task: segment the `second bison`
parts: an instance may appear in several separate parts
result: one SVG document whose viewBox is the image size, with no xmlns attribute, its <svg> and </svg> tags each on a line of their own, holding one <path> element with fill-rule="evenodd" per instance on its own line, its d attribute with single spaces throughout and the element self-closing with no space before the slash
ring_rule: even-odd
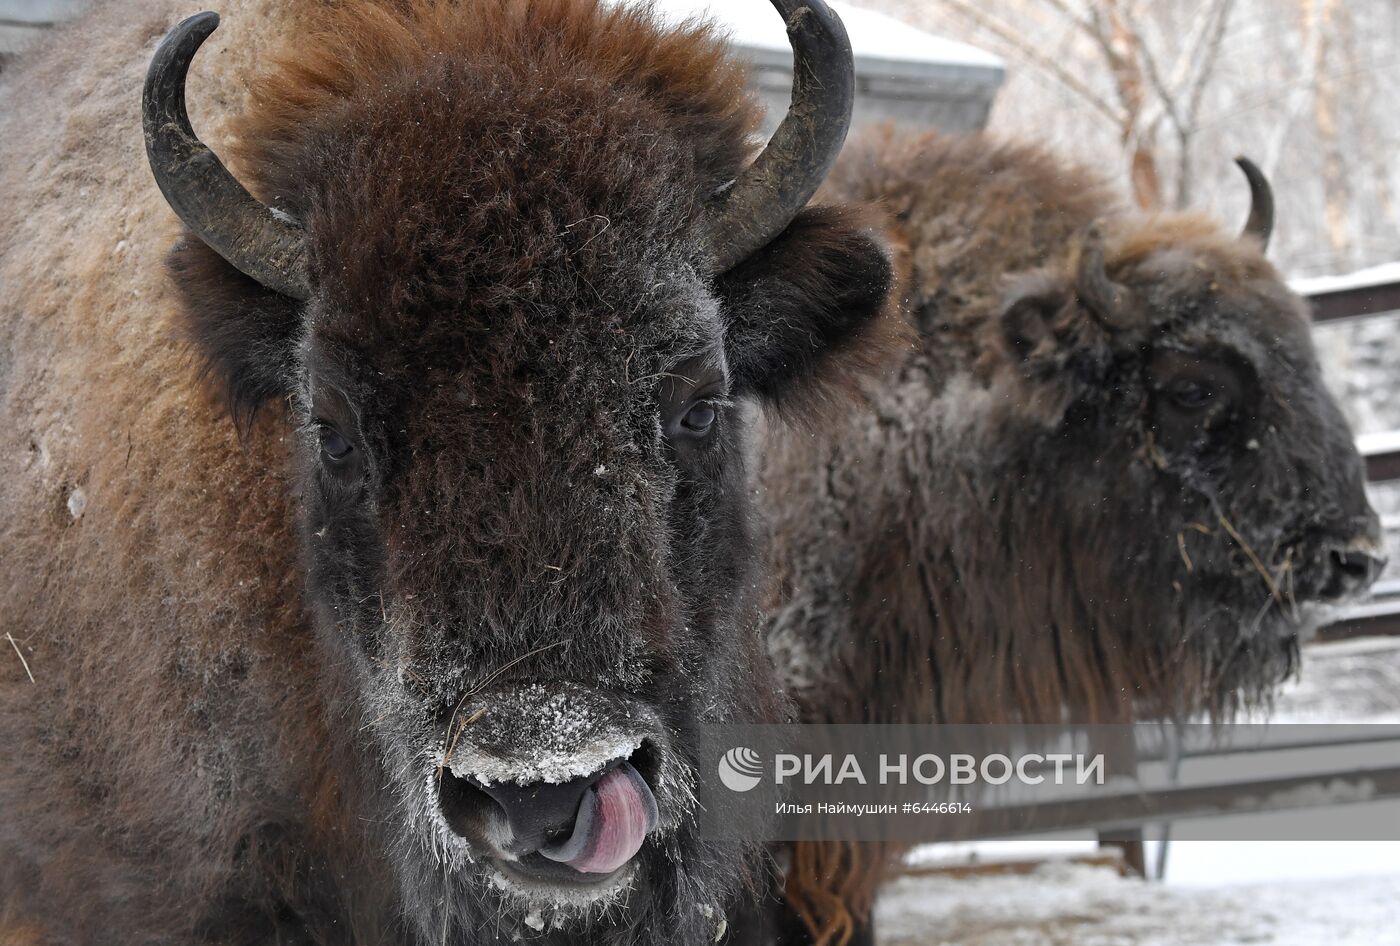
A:
<svg viewBox="0 0 1400 946">
<path fill-rule="evenodd" d="M 1102 176 L 1032 147 L 997 144 L 984 137 L 905 137 L 883 130 L 849 145 L 826 188 L 833 199 L 884 201 L 893 212 L 912 275 L 905 307 L 922 340 L 854 410 L 818 434 L 778 435 L 763 472 L 775 532 L 770 643 L 806 722 L 1111 722 L 1229 711 L 1262 700 L 1295 665 L 1299 646 L 1330 608 L 1368 587 L 1381 567 L 1379 523 L 1364 494 L 1362 465 L 1346 423 L 1320 377 L 1305 306 L 1265 258 L 1274 202 L 1264 176 L 1244 161 L 1254 206 L 1243 234 L 1196 214 L 1145 215 L 1122 207 Z M 842 939 L 869 906 L 886 853 L 844 845 L 801 844 L 788 879 L 788 896 L 825 940 Z"/>
</svg>

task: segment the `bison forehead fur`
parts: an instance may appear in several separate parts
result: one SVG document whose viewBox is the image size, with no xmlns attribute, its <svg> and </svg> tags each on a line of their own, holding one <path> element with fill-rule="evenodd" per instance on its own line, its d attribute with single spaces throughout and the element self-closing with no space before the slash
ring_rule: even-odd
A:
<svg viewBox="0 0 1400 946">
<path fill-rule="evenodd" d="M 902 338 L 901 322 L 882 313 L 891 278 L 879 214 L 859 209 L 806 209 L 771 243 L 722 275 L 708 272 L 701 212 L 748 159 L 752 108 L 720 42 L 702 27 L 667 32 L 646 15 L 580 1 L 272 3 L 225 4 L 225 26 L 196 58 L 189 82 L 195 122 L 264 203 L 305 230 L 312 294 L 301 304 L 262 287 L 172 222 L 141 162 L 135 104 L 153 41 L 178 18 L 174 3 L 111 2 L 5 74 L 0 122 L 3 450 L 6 627 L 28 652 L 38 681 L 0 676 L 0 734 L 18 752 L 0 773 L 0 916 L 58 941 L 420 941 L 425 935 L 473 942 L 514 932 L 550 940 L 701 942 L 743 884 L 762 884 L 759 852 L 709 844 L 689 797 L 688 731 L 705 720 L 781 718 L 754 611 L 745 461 L 750 422 L 766 404 L 786 421 L 841 392 Z M 631 751 L 657 794 L 657 828 L 628 877 L 605 897 L 550 897 L 500 884 L 479 847 L 448 830 L 433 796 L 441 778 L 562 779 Z M 513 714 L 558 712 L 560 694 L 576 694 L 578 752 L 510 736 Z M 703 444 L 675 437 L 685 407 L 711 398 L 719 416 Z M 453 752 L 495 753 L 494 769 Z"/>
</svg>

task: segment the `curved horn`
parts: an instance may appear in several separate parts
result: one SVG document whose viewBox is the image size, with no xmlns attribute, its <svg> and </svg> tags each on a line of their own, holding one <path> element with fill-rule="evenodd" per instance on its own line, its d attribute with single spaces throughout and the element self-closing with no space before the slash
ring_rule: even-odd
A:
<svg viewBox="0 0 1400 946">
<path fill-rule="evenodd" d="M 257 201 L 194 134 L 188 118 L 185 99 L 185 81 L 193 55 L 218 26 L 219 16 L 205 11 L 185 19 L 168 33 L 157 49 L 148 70 L 143 93 L 143 125 L 148 161 L 161 193 L 181 220 L 226 261 L 264 286 L 304 302 L 310 295 L 310 285 L 303 231 Z"/>
<path fill-rule="evenodd" d="M 1076 283 L 1076 292 L 1080 300 L 1102 323 L 1115 328 L 1126 327 L 1130 318 L 1128 289 L 1110 279 L 1106 271 L 1102 232 L 1095 224 L 1089 228 L 1081 243 Z"/>
<path fill-rule="evenodd" d="M 1251 208 L 1241 236 L 1253 237 L 1259 241 L 1262 249 L 1267 250 L 1274 224 L 1274 200 L 1271 187 L 1265 175 L 1254 163 L 1244 156 L 1238 156 L 1235 160 L 1247 178 L 1251 194 Z"/>
<path fill-rule="evenodd" d="M 790 109 L 762 153 L 710 207 L 709 242 L 717 273 L 725 272 L 774 239 L 788 225 L 816 191 L 834 163 L 848 132 L 854 96 L 854 68 L 850 44 L 843 24 L 822 0 L 769 0 L 785 20 L 794 55 L 794 81 Z"/>
</svg>

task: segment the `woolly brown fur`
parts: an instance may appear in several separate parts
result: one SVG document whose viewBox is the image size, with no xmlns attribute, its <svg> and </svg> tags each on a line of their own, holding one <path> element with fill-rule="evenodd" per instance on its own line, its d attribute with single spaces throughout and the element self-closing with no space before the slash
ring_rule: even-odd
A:
<svg viewBox="0 0 1400 946">
<path fill-rule="evenodd" d="M 588 0 L 226 1 L 222 26 L 195 58 L 188 85 L 193 125 L 256 195 L 306 228 L 316 293 L 302 308 L 244 278 L 178 225 L 149 178 L 138 117 L 142 76 L 158 39 L 194 5 L 113 0 L 63 28 L 0 75 L 0 533 L 5 622 L 33 670 L 0 663 L 0 941 L 58 943 L 477 942 L 519 931 L 526 910 L 496 889 L 433 817 L 427 789 L 454 705 L 488 683 L 500 707 L 530 683 L 575 682 L 656 720 L 664 838 L 643 852 L 634 891 L 597 910 L 561 911 L 542 942 L 708 942 L 714 929 L 703 910 L 763 884 L 762 848 L 721 849 L 700 839 L 683 793 L 687 731 L 705 720 L 784 718 L 756 623 L 744 466 L 748 404 L 768 405 L 778 426 L 835 397 L 820 380 L 882 362 L 878 349 L 899 343 L 899 320 L 881 318 L 892 269 L 873 210 L 807 210 L 772 245 L 721 279 L 709 275 L 702 236 L 708 197 L 750 158 L 755 114 L 721 42 L 704 27 L 661 31 L 646 12 L 609 10 Z M 721 346 L 736 405 L 703 453 L 669 443 L 661 395 L 665 372 Z M 363 460 L 353 481 L 325 468 L 316 441 L 325 424 L 341 425 Z M 503 709 L 477 725 L 507 726 Z"/>
</svg>

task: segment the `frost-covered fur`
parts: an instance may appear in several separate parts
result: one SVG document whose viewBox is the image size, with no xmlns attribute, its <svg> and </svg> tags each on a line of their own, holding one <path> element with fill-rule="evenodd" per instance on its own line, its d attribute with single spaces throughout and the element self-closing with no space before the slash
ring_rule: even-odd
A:
<svg viewBox="0 0 1400 946">
<path fill-rule="evenodd" d="M 752 401 L 779 404 L 793 417 L 886 349 L 900 322 L 880 317 L 891 274 L 875 214 L 836 208 L 807 210 L 772 244 L 719 280 L 706 273 L 704 201 L 748 159 L 752 110 L 722 46 L 703 28 L 665 33 L 644 13 L 610 12 L 588 0 L 228 0 L 221 29 L 197 55 L 188 85 L 195 127 L 260 198 L 307 228 L 313 299 L 300 307 L 246 279 L 179 227 L 149 178 L 138 124 L 141 80 L 156 42 L 193 4 L 118 0 L 67 27 L 0 77 L 0 578 L 4 625 L 30 663 L 0 659 L 0 941 L 30 943 L 317 943 L 706 942 L 744 884 L 762 886 L 761 850 L 712 844 L 688 795 L 690 732 L 707 722 L 782 718 L 753 611 L 745 461 Z M 608 895 L 573 898 L 511 888 L 484 859 L 491 837 L 462 837 L 445 826 L 434 794 L 461 750 L 515 752 L 520 771 L 543 778 L 552 763 L 512 712 L 555 712 L 524 695 L 533 687 L 580 688 L 600 709 L 579 738 L 595 748 L 634 721 L 662 825 Z M 701 393 L 718 397 L 719 421 L 706 441 L 676 440 L 678 414 Z M 331 426 L 353 445 L 354 466 L 330 465 L 317 442 Z M 684 370 L 714 382 L 715 391 L 685 390 Z"/>
<path fill-rule="evenodd" d="M 769 550 L 777 578 L 769 641 L 805 720 L 842 722 L 1113 721 L 1229 710 L 1263 698 L 1294 665 L 1297 645 L 1338 590 L 1331 550 L 1375 541 L 1377 524 L 1362 490 L 1362 466 L 1343 418 L 1319 378 L 1306 312 L 1253 242 L 1198 216 L 1144 216 L 1122 208 L 1100 176 L 1033 147 L 997 143 L 985 137 L 911 137 L 880 130 L 848 145 L 826 189 L 843 200 L 882 200 L 894 214 L 913 269 L 907 306 L 924 342 L 846 418 L 817 436 L 777 434 L 763 471 L 776 539 Z M 829 940 L 840 940 L 870 901 L 885 853 L 841 845 L 798 845 L 788 895 Z M 1105 233 L 1108 274 L 1129 290 L 1119 312 L 1097 313 L 1077 297 L 1076 274 L 1082 244 L 1096 220 Z M 1197 410 L 1177 403 L 1187 381 L 1215 389 Z"/>
</svg>

